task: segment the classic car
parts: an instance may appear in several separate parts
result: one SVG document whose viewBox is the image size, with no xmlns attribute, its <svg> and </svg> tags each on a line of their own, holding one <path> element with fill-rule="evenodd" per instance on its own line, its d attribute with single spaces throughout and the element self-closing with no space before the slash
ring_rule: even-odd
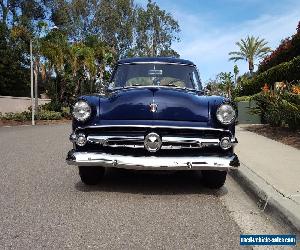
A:
<svg viewBox="0 0 300 250">
<path fill-rule="evenodd" d="M 235 131 L 236 109 L 229 99 L 219 96 L 208 95 L 202 86 L 196 66 L 193 62 L 176 58 L 156 57 L 154 58 L 129 58 L 118 61 L 108 86 L 102 94 L 98 93 L 79 97 L 72 109 L 73 119 L 70 140 L 73 144 L 73 149 L 69 151 L 66 160 L 69 165 L 75 165 L 79 167 L 79 174 L 83 183 L 93 185 L 99 183 L 104 174 L 106 168 L 118 168 L 140 170 L 157 170 L 182 171 L 199 170 L 202 174 L 203 181 L 209 188 L 219 188 L 223 186 L 229 169 L 236 169 L 239 165 L 238 157 L 234 153 L 234 147 L 237 142 Z"/>
</svg>

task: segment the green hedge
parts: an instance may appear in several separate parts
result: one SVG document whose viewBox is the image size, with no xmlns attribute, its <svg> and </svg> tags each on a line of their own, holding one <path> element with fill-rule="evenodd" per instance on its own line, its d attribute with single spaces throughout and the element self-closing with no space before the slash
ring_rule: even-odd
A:
<svg viewBox="0 0 300 250">
<path fill-rule="evenodd" d="M 241 92 L 241 95 L 252 95 L 257 93 L 260 92 L 262 87 L 267 83 L 269 86 L 274 84 L 275 82 L 299 80 L 300 78 L 300 56 L 297 57 L 288 62 L 282 63 L 276 66 L 275 66 L 264 72 L 255 76 L 251 79 L 243 84 Z"/>
<path fill-rule="evenodd" d="M 71 119 L 71 115 L 70 108 L 68 107 L 62 107 L 57 105 L 57 103 L 51 102 L 46 104 L 38 106 L 38 112 L 35 116 L 35 119 L 40 120 L 59 120 L 63 118 L 67 119 Z M 32 119 L 31 107 L 29 107 L 27 111 L 14 113 L 10 112 L 4 114 L 0 113 L 0 120 L 4 120 L 27 121 Z"/>
<path fill-rule="evenodd" d="M 237 102 L 246 101 L 250 101 L 252 96 L 239 96 L 235 98 L 234 101 Z"/>
<path fill-rule="evenodd" d="M 0 119 L 3 120 L 7 120 L 24 121 L 31 120 L 32 118 L 32 116 L 31 111 L 23 111 L 25 112 L 13 113 L 11 112 L 3 114 L 0 113 Z M 62 114 L 59 112 L 42 110 L 38 112 L 38 113 L 35 117 L 35 119 L 40 120 L 58 120 L 62 119 Z"/>
</svg>

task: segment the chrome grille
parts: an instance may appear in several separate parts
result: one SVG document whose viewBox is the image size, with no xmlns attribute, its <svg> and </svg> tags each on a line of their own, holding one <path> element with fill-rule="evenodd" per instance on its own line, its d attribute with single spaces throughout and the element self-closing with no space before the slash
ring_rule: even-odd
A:
<svg viewBox="0 0 300 250">
<path fill-rule="evenodd" d="M 173 136 L 162 136 L 162 145 L 161 149 L 170 149 L 193 148 L 200 148 L 208 146 L 219 146 L 220 139 L 198 138 L 193 138 Z M 87 141 L 91 143 L 99 144 L 103 146 L 117 147 L 144 148 L 144 136 L 108 136 L 94 135 L 92 134 L 87 136 Z"/>
<path fill-rule="evenodd" d="M 114 126 L 101 126 L 97 127 L 90 127 L 79 129 L 74 132 L 78 133 L 83 132 L 87 137 L 88 144 L 114 148 L 120 147 L 127 148 L 144 148 L 144 140 L 146 135 L 152 132 L 159 134 L 162 140 L 161 150 L 180 149 L 196 149 L 210 147 L 218 147 L 220 142 L 221 138 L 225 136 L 230 138 L 233 144 L 235 140 L 229 130 L 206 128 L 165 127 L 161 126 L 150 127 L 144 126 L 128 126 L 124 127 Z"/>
</svg>

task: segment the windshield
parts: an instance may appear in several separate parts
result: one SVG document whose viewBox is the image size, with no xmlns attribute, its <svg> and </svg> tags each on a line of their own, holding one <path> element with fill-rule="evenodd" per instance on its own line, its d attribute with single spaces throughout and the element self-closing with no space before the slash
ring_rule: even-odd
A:
<svg viewBox="0 0 300 250">
<path fill-rule="evenodd" d="M 146 63 L 144 64 L 128 64 L 118 65 L 116 69 L 112 78 L 112 88 L 132 87 L 155 86 L 185 88 L 199 90 L 201 89 L 201 84 L 196 68 L 197 67 L 185 65 L 150 63 Z"/>
</svg>

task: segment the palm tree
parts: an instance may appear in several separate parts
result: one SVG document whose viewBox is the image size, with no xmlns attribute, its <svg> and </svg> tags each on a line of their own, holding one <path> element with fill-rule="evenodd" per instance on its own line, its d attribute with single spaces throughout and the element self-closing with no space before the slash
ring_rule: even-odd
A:
<svg viewBox="0 0 300 250">
<path fill-rule="evenodd" d="M 247 61 L 249 66 L 249 70 L 251 74 L 252 75 L 254 67 L 254 60 L 257 59 L 263 58 L 265 56 L 270 52 L 271 52 L 271 48 L 267 46 L 266 46 L 268 42 L 258 37 L 251 36 L 251 37 L 247 36 L 246 39 L 242 39 L 238 42 L 235 44 L 239 47 L 239 51 L 230 52 L 229 55 L 231 56 L 228 60 L 233 60 L 235 62 L 239 60 L 245 60 Z"/>
</svg>

